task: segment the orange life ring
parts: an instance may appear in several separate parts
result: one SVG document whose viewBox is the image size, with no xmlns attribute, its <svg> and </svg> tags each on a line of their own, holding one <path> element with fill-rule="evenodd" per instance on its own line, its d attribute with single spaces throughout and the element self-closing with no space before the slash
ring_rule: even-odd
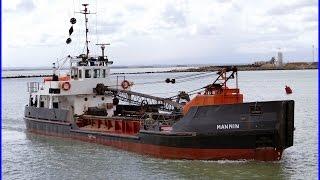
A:
<svg viewBox="0 0 320 180">
<path fill-rule="evenodd" d="M 128 89 L 130 85 L 130 82 L 126 80 L 124 80 L 121 84 L 122 88 L 124 89 Z"/>
<path fill-rule="evenodd" d="M 62 85 L 62 89 L 66 91 L 70 89 L 71 88 L 71 84 L 68 82 L 63 82 Z"/>
</svg>

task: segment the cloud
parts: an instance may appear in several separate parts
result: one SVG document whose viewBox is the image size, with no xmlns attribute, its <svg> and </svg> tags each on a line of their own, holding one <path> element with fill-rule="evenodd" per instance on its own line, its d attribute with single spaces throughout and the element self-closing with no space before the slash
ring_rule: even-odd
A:
<svg viewBox="0 0 320 180">
<path fill-rule="evenodd" d="M 315 13 L 309 13 L 305 15 L 302 20 L 304 21 L 311 22 L 318 22 L 318 15 Z"/>
<path fill-rule="evenodd" d="M 22 0 L 17 6 L 17 11 L 27 12 L 27 13 L 32 11 L 35 10 L 36 7 L 32 0 Z"/>
<path fill-rule="evenodd" d="M 277 52 L 281 47 L 281 51 L 286 52 L 291 52 L 296 50 L 296 48 L 294 47 L 290 47 L 288 46 L 288 42 L 280 40 L 264 40 L 262 41 L 250 42 L 241 44 L 236 50 L 237 52 L 247 54 L 245 53 L 254 54 L 271 54 Z"/>
<path fill-rule="evenodd" d="M 170 27 L 186 27 L 187 23 L 186 15 L 185 14 L 186 12 L 181 8 L 179 9 L 175 6 L 171 5 L 167 5 L 164 11 L 161 15 L 163 17 L 164 21 L 170 25 Z"/>
<path fill-rule="evenodd" d="M 131 4 L 126 7 L 126 8 L 132 12 L 132 13 L 137 12 L 141 12 L 146 10 L 147 9 L 143 6 L 135 4 Z"/>
<path fill-rule="evenodd" d="M 267 11 L 267 14 L 270 15 L 284 15 L 294 13 L 296 13 L 294 12 L 300 10 L 304 8 L 308 8 L 317 7 L 317 1 L 315 0 L 300 0 L 300 1 L 289 4 L 281 5 L 275 7 Z"/>
<path fill-rule="evenodd" d="M 123 23 L 119 22 L 111 22 L 101 21 L 97 27 L 97 33 L 100 34 L 106 34 L 115 33 L 120 30 L 123 25 Z"/>
<path fill-rule="evenodd" d="M 110 0 L 106 1 L 91 1 L 89 9 L 98 14 L 89 16 L 89 30 L 90 50 L 91 54 L 100 53 L 100 49 L 94 44 L 103 42 L 112 43 L 108 48 L 108 55 L 117 59 L 117 65 L 134 63 L 149 64 L 154 62 L 179 64 L 190 63 L 196 61 L 200 63 L 214 63 L 218 64 L 225 59 L 244 62 L 252 57 L 271 57 L 276 49 L 280 47 L 285 51 L 286 57 L 290 57 L 303 59 L 309 57 L 305 46 L 318 43 L 317 34 L 318 22 L 316 0 L 299 0 L 277 1 L 262 0 L 256 1 L 236 0 L 220 0 L 216 1 L 208 0 L 197 1 L 189 0 L 165 0 L 159 1 L 141 0 L 137 1 L 125 0 Z M 4 64 L 21 64 L 25 58 L 34 59 L 34 64 L 41 65 L 48 65 L 55 56 L 72 54 L 77 55 L 82 52 L 84 45 L 84 17 L 79 14 L 74 14 L 74 10 L 82 9 L 80 1 L 46 0 L 37 1 L 27 0 L 12 0 L 4 2 L 4 19 L 3 24 L 4 42 Z M 74 26 L 74 32 L 71 37 L 73 42 L 67 46 L 65 42 L 70 26 L 70 17 L 76 17 L 78 22 Z M 27 51 L 26 49 L 32 49 L 32 53 Z M 14 53 L 18 51 L 23 54 Z"/>
<path fill-rule="evenodd" d="M 4 8 L 4 13 L 29 13 L 35 10 L 36 8 L 36 7 L 33 1 L 31 0 L 21 0 L 20 2 L 15 5 L 15 7 L 10 7 Z"/>
</svg>

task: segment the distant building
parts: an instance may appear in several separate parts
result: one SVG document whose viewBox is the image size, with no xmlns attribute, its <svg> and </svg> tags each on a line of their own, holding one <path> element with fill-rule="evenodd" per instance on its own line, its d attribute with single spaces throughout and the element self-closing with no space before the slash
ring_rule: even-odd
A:
<svg viewBox="0 0 320 180">
<path fill-rule="evenodd" d="M 279 51 L 278 53 L 277 64 L 276 63 L 277 67 L 282 67 L 283 65 L 283 56 L 282 52 Z"/>
<path fill-rule="evenodd" d="M 271 64 L 275 64 L 276 61 L 275 57 L 272 57 L 270 61 L 268 62 Z"/>
<path fill-rule="evenodd" d="M 256 66 L 261 66 L 276 67 L 283 67 L 283 54 L 280 50 L 277 55 L 277 59 L 276 57 L 272 57 L 269 61 L 256 61 L 252 64 Z"/>
</svg>

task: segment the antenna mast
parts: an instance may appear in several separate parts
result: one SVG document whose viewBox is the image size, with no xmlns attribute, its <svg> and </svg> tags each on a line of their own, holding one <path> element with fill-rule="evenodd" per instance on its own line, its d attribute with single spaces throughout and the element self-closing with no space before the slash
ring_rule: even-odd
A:
<svg viewBox="0 0 320 180">
<path fill-rule="evenodd" d="M 80 13 L 85 15 L 85 24 L 86 32 L 85 30 L 86 34 L 86 56 L 88 59 L 89 55 L 88 57 L 89 53 L 89 49 L 88 44 L 89 44 L 88 37 L 88 32 L 89 32 L 87 24 L 88 22 L 87 14 L 97 14 L 95 13 L 90 13 L 90 11 L 88 11 L 87 6 L 90 4 L 82 4 L 82 7 L 83 5 L 85 9 L 80 11 L 81 12 L 77 12 L 75 13 Z"/>
</svg>

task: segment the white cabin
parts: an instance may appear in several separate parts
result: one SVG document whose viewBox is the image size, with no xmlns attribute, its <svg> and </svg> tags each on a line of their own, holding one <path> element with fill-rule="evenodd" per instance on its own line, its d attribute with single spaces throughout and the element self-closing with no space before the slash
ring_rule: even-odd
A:
<svg viewBox="0 0 320 180">
<path fill-rule="evenodd" d="M 110 64 L 106 59 L 100 60 L 92 58 L 86 59 L 81 56 L 74 58 L 70 57 L 70 69 L 68 74 L 60 76 L 57 76 L 55 66 L 53 69 L 53 73 L 52 77 L 46 77 L 43 82 L 34 82 L 28 83 L 28 89 L 30 96 L 29 106 L 35 106 L 41 108 L 53 108 L 71 110 L 72 115 L 82 115 L 87 111 L 89 107 L 106 108 L 109 117 L 113 116 L 113 112 L 115 107 L 113 104 L 113 94 L 98 95 L 94 92 L 94 88 L 99 84 L 103 84 L 106 86 L 115 88 L 124 89 L 119 83 L 110 80 L 110 70 L 108 66 Z"/>
</svg>

